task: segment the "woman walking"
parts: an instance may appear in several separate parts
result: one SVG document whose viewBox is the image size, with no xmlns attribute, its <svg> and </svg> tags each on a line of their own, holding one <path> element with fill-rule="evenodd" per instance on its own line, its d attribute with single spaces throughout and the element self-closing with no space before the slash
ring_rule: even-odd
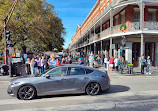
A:
<svg viewBox="0 0 158 111">
<path fill-rule="evenodd" d="M 35 71 L 34 64 L 35 66 L 34 62 L 34 58 L 32 58 L 30 65 L 31 71 L 31 75 L 34 76 L 35 75 Z"/>
</svg>

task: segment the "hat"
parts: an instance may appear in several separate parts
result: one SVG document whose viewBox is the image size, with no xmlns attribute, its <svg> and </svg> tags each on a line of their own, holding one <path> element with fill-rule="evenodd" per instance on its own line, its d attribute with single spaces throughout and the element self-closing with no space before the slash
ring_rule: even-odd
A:
<svg viewBox="0 0 158 111">
<path fill-rule="evenodd" d="M 82 59 L 80 58 L 78 58 L 78 61 Z"/>
</svg>

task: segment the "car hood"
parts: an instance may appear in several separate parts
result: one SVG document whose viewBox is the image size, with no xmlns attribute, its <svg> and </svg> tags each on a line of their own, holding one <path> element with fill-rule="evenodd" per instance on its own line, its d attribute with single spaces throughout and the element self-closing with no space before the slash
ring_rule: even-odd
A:
<svg viewBox="0 0 158 111">
<path fill-rule="evenodd" d="M 35 83 L 33 82 L 37 81 L 43 77 L 20 77 L 18 78 L 12 79 L 10 82 L 11 84 L 15 82 L 28 83 Z"/>
</svg>

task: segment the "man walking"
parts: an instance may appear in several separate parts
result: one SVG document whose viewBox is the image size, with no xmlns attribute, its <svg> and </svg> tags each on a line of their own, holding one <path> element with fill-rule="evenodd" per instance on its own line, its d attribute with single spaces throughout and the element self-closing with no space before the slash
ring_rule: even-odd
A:
<svg viewBox="0 0 158 111">
<path fill-rule="evenodd" d="M 144 69 L 146 62 L 145 58 L 144 60 L 144 56 L 143 54 L 140 61 L 141 67 L 141 74 L 144 74 Z"/>
</svg>

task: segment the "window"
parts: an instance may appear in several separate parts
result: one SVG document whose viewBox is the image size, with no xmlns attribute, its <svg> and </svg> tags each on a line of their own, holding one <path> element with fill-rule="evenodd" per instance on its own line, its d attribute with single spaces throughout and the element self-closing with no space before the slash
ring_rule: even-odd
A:
<svg viewBox="0 0 158 111">
<path fill-rule="evenodd" d="M 155 21 L 156 16 L 154 15 L 156 15 L 155 12 L 149 12 L 148 15 L 148 20 L 151 21 Z"/>
<path fill-rule="evenodd" d="M 93 70 L 88 69 L 84 69 L 86 70 L 86 74 L 89 74 L 93 72 Z"/>
<path fill-rule="evenodd" d="M 76 67 L 72 68 L 74 67 L 70 68 L 70 75 L 85 75 L 85 70 L 82 68 L 74 68 Z"/>
<path fill-rule="evenodd" d="M 64 76 L 68 75 L 67 74 L 67 68 L 65 67 L 59 67 L 61 68 L 56 68 L 51 71 L 48 73 L 50 76 L 51 77 Z"/>
<path fill-rule="evenodd" d="M 140 12 L 134 12 L 134 22 L 139 22 L 140 20 Z"/>
</svg>

